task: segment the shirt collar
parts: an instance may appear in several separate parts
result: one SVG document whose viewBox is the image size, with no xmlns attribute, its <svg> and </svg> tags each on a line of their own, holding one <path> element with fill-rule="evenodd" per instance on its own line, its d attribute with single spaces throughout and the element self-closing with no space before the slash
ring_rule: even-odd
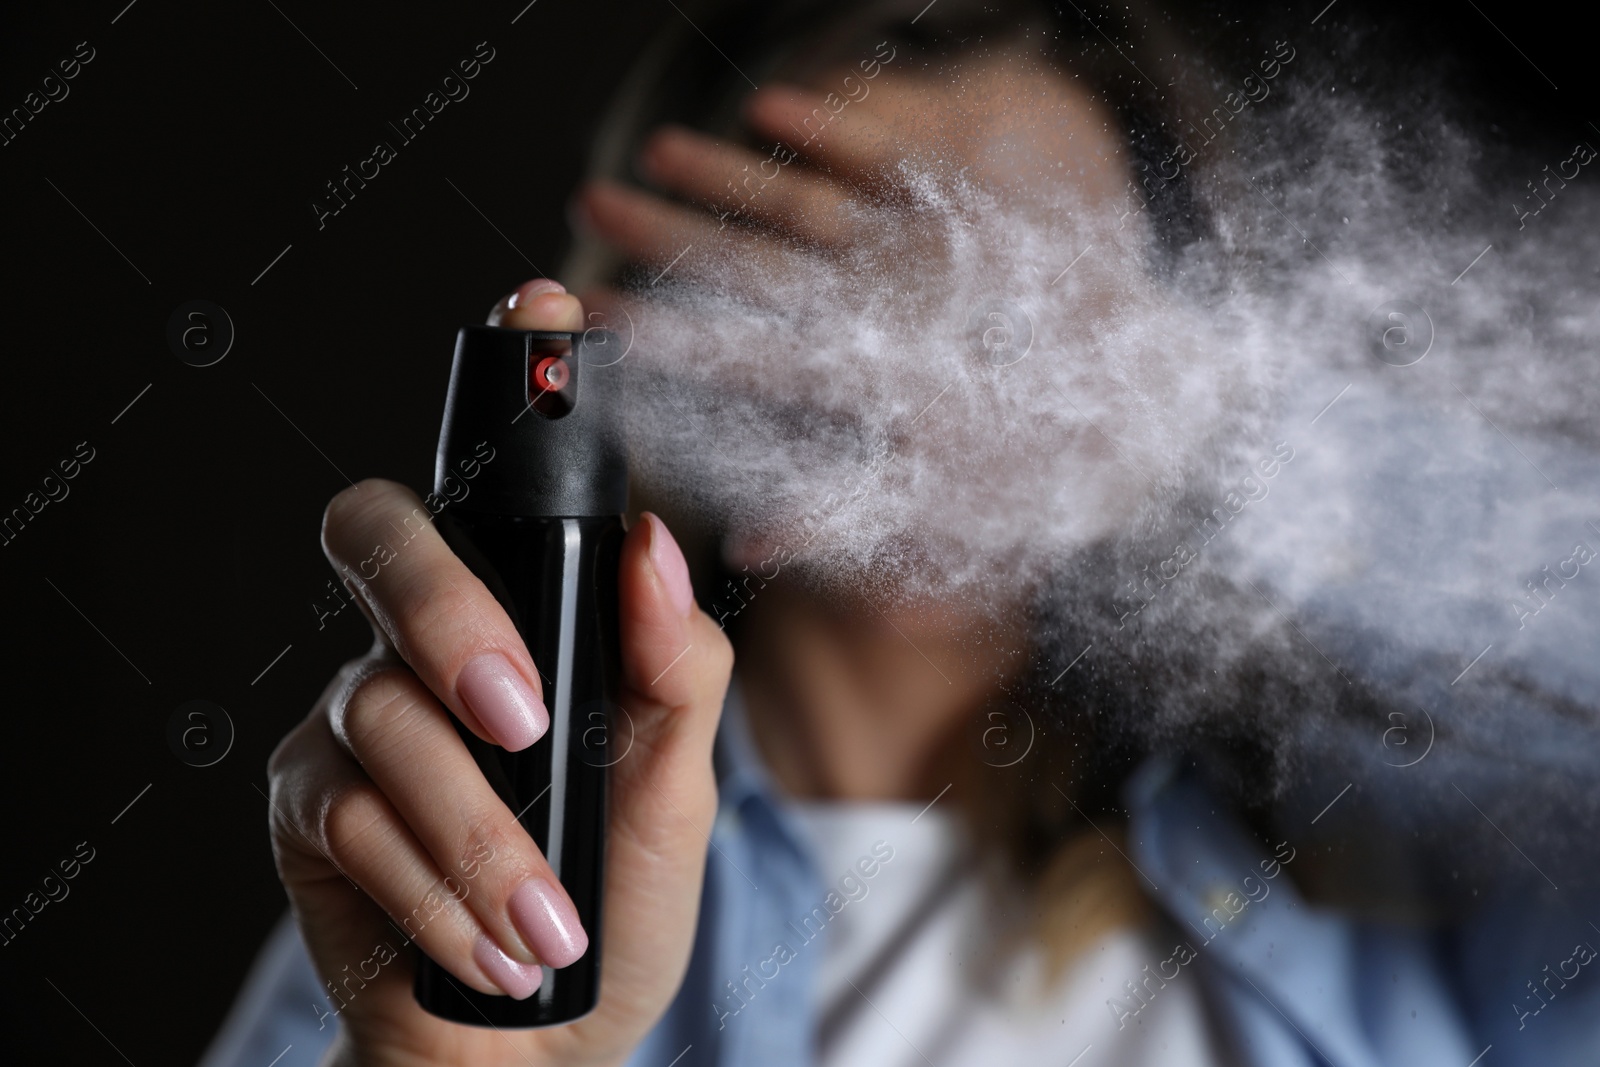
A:
<svg viewBox="0 0 1600 1067">
<path fill-rule="evenodd" d="M 729 686 L 713 751 L 713 768 L 717 779 L 720 799 L 723 806 L 737 808 L 754 797 L 776 806 L 781 793 L 756 748 L 748 720 L 742 688 L 736 676 Z"/>
</svg>

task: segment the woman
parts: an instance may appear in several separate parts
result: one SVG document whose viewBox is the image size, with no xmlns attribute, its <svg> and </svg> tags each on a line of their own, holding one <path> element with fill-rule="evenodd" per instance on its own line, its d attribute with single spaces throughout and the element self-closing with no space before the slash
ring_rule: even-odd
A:
<svg viewBox="0 0 1600 1067">
<path fill-rule="evenodd" d="M 1284 473 L 1318 454 L 1267 432 L 1297 363 L 1256 358 L 1245 301 L 1357 269 L 1312 221 L 1303 242 L 1251 245 L 1221 202 L 1253 203 L 1263 220 L 1294 216 L 1228 166 L 1246 127 L 1301 55 L 1291 38 L 1252 39 L 1247 74 L 1218 79 L 1154 18 L 1062 28 L 1042 7 L 988 12 L 946 3 L 779 15 L 707 27 L 735 58 L 701 55 L 695 31 L 645 61 L 599 143 L 596 178 L 577 197 L 572 286 L 632 278 L 628 296 L 596 288 L 584 303 L 551 279 L 529 280 L 495 306 L 490 322 L 522 330 L 634 324 L 644 485 L 718 551 L 698 587 L 667 523 L 645 511 L 629 530 L 621 567 L 625 677 L 635 748 L 615 767 L 601 1006 L 578 1024 L 534 1033 L 468 1029 L 427 1017 L 412 1001 L 410 959 L 394 928 L 456 870 L 472 869 L 475 889 L 421 926 L 416 945 L 475 990 L 520 997 L 589 948 L 562 888 L 466 754 L 450 718 L 510 750 L 536 743 L 546 727 L 538 672 L 501 608 L 430 528 L 357 592 L 377 636 L 372 652 L 348 665 L 272 758 L 274 847 L 299 929 L 276 936 L 211 1059 L 346 1063 L 1067 1063 L 1468 1063 L 1489 1053 L 1525 1062 L 1576 1062 L 1598 1039 L 1574 906 L 1463 911 L 1431 885 L 1416 893 L 1447 926 L 1386 925 L 1309 904 L 1300 884 L 1382 882 L 1399 862 L 1382 840 L 1357 849 L 1346 824 L 1335 855 L 1312 827 L 1326 815 L 1381 811 L 1381 785 L 1349 797 L 1296 759 L 1410 741 L 1390 662 L 1344 629 L 1296 624 L 1271 596 L 1303 579 L 1273 547 L 1211 540 L 1297 493 Z M 322 543 L 342 577 L 419 501 L 404 486 L 368 480 L 329 504 Z M 1276 798 L 1240 819 L 1217 801 L 1232 782 Z M 1203 272 L 1208 241 L 1252 253 L 1228 275 Z M 1174 542 L 1172 516 L 1195 499 L 1202 532 Z M 1559 693 L 1590 726 L 1587 680 Z M 725 134 L 642 127 L 673 116 Z M 1302 302 L 1286 309 L 1304 327 L 1323 313 Z"/>
</svg>

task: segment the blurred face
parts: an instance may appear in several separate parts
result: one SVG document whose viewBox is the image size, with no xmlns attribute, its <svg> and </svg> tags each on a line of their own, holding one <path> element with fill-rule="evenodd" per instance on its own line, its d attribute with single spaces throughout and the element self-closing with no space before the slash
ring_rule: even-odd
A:
<svg viewBox="0 0 1600 1067">
<path fill-rule="evenodd" d="M 801 86 L 765 85 L 744 101 L 745 142 L 673 127 L 654 131 L 638 160 L 652 191 L 596 182 L 578 199 L 582 221 L 641 267 L 628 294 L 590 294 L 618 329 L 626 317 L 634 334 L 633 440 L 643 442 L 641 474 L 666 493 L 709 511 L 731 532 L 730 563 L 767 578 L 788 567 L 843 578 L 855 588 L 931 592 L 1008 586 L 1005 596 L 1020 595 L 1017 569 L 1041 553 L 1088 541 L 1126 523 L 1196 430 L 1194 396 L 1224 387 L 1218 374 L 1184 352 L 1184 331 L 1149 328 L 1162 297 L 1147 281 L 1144 222 L 1120 206 L 1128 175 L 1123 132 L 1074 80 L 1020 41 L 991 43 L 936 65 L 886 42 L 824 69 Z"/>
</svg>

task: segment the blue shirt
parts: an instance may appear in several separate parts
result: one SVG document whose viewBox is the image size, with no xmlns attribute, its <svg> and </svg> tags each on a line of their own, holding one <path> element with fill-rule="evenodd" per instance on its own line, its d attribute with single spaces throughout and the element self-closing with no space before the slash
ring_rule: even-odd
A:
<svg viewBox="0 0 1600 1067">
<path fill-rule="evenodd" d="M 1443 929 L 1373 923 L 1309 905 L 1292 880 L 1299 853 L 1294 841 L 1260 842 L 1213 799 L 1178 760 L 1155 758 L 1126 782 L 1128 860 L 1172 929 L 1173 951 L 1107 998 L 1110 1016 L 1131 1021 L 1167 980 L 1200 982 L 1213 1024 L 1232 1062 L 1253 1067 L 1373 1067 L 1387 1063 L 1414 1067 L 1593 1066 L 1600 1063 L 1600 971 L 1592 946 L 1600 946 L 1600 900 L 1567 900 L 1557 907 L 1550 892 L 1530 888 L 1483 906 L 1471 921 Z M 789 924 L 809 912 L 828 890 L 752 747 L 736 708 L 731 708 L 717 740 L 720 810 L 712 833 L 696 940 L 685 981 L 670 1008 L 628 1062 L 631 1067 L 799 1067 L 810 1062 L 815 1021 L 814 951 L 789 954 L 772 975 L 773 946 L 796 936 Z M 321 988 L 292 923 L 285 919 L 264 948 L 228 1020 L 204 1060 L 204 1067 L 258 1067 L 281 1055 L 276 1067 L 316 1064 L 334 1035 L 332 1021 L 318 1029 Z M 1083 1047 L 1064 1034 L 1062 1064 Z"/>
</svg>

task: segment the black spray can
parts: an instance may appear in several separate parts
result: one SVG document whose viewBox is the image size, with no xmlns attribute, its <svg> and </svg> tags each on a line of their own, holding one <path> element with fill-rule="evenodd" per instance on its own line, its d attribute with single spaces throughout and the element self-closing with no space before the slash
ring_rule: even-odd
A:
<svg viewBox="0 0 1600 1067">
<path fill-rule="evenodd" d="M 418 962 L 414 996 L 432 1014 L 465 1024 L 511 1029 L 569 1023 L 593 1010 L 599 994 L 608 773 L 621 675 L 617 578 L 628 487 L 622 432 L 622 373 L 614 337 L 598 330 L 576 333 L 468 327 L 459 332 L 437 456 L 436 492 L 464 461 L 482 460 L 481 441 L 494 448 L 465 498 L 440 513 L 437 525 L 448 544 L 502 604 L 524 640 L 540 675 L 551 724 L 544 738 L 513 754 L 456 725 L 489 783 L 533 838 L 573 902 L 590 942 L 582 958 L 562 969 L 545 968 L 538 990 L 526 1000 L 480 994 L 422 955 Z"/>
</svg>

